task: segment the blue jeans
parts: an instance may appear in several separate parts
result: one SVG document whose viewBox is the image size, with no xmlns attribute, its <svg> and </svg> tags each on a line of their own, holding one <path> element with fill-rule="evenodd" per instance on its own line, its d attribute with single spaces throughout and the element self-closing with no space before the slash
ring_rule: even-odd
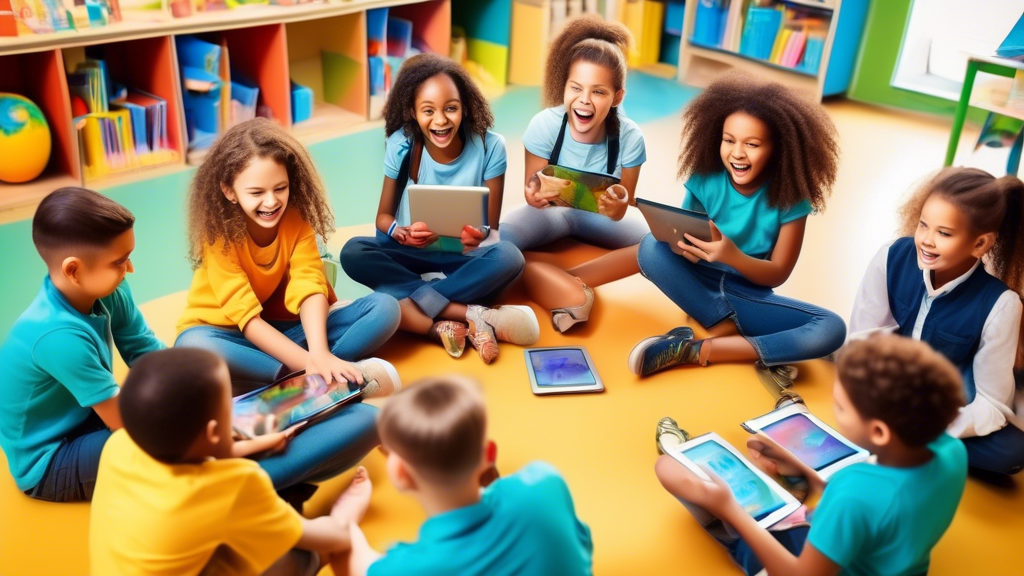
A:
<svg viewBox="0 0 1024 576">
<path fill-rule="evenodd" d="M 1024 432 L 1012 424 L 1007 424 L 1004 428 L 986 436 L 965 438 L 963 442 L 967 450 L 969 467 L 995 473 L 1011 475 L 1024 470 Z"/>
<path fill-rule="evenodd" d="M 409 297 L 428 317 L 436 318 L 450 302 L 469 304 L 488 303 L 521 274 L 525 264 L 522 253 L 514 246 L 504 240 L 466 254 L 436 250 L 428 250 L 402 245 L 378 231 L 375 237 L 358 237 L 350 239 L 344 246 L 340 255 L 341 266 L 350 278 L 374 290 L 388 294 L 399 300 Z M 429 272 L 442 272 L 447 278 L 431 281 L 424 281 L 420 275 Z"/>
<path fill-rule="evenodd" d="M 376 426 L 377 409 L 369 404 L 356 403 L 343 408 L 331 416 L 314 424 L 307 429 L 300 430 L 288 444 L 284 452 L 258 460 L 259 464 L 271 477 L 275 489 L 280 490 L 299 483 L 320 482 L 336 476 L 354 466 L 379 444 Z"/>
<path fill-rule="evenodd" d="M 501 221 L 500 230 L 502 239 L 513 244 L 521 250 L 528 250 L 540 247 L 563 238 L 572 237 L 589 244 L 609 249 L 616 249 L 636 245 L 651 231 L 637 209 L 629 209 L 623 220 L 615 221 L 603 215 L 573 208 L 554 206 L 541 209 L 526 205 L 513 211 Z"/>
<path fill-rule="evenodd" d="M 753 576 L 764 568 L 763 564 L 750 547 L 741 537 L 734 540 L 725 540 L 715 536 L 716 540 L 726 548 L 732 558 L 744 571 L 748 576 Z M 810 528 L 804 525 L 784 530 L 768 532 L 795 557 L 800 555 L 808 536 Z"/>
<path fill-rule="evenodd" d="M 642 273 L 686 313 L 707 329 L 729 318 L 733 320 L 742 336 L 752 345 L 762 361 L 769 366 L 823 357 L 835 352 L 843 344 L 846 333 L 845 323 L 838 315 L 810 304 L 776 295 L 770 288 L 754 284 L 737 274 L 702 264 L 694 264 L 671 251 L 670 247 L 649 235 L 640 242 L 638 261 Z"/>
<path fill-rule="evenodd" d="M 53 502 L 68 502 L 91 501 L 95 486 L 101 452 L 111 432 L 96 414 L 92 414 L 63 440 L 54 454 L 40 482 L 25 493 L 33 498 Z"/>
<path fill-rule="evenodd" d="M 396 300 L 384 294 L 374 293 L 359 299 L 340 309 L 331 310 L 327 319 L 327 340 L 332 354 L 348 361 L 359 360 L 369 355 L 387 341 L 397 329 L 400 318 L 400 310 Z M 204 325 L 189 328 L 179 334 L 174 346 L 203 348 L 217 353 L 227 362 L 236 394 L 271 383 L 289 371 L 280 361 L 260 350 L 237 329 Z M 306 348 L 306 338 L 300 321 L 268 321 L 272 326 L 298 345 Z"/>
</svg>

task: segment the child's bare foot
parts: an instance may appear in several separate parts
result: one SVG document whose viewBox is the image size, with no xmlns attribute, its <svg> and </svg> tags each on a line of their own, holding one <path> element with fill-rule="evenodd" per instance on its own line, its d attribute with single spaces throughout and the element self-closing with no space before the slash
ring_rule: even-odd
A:
<svg viewBox="0 0 1024 576">
<path fill-rule="evenodd" d="M 357 470 L 351 484 L 340 496 L 332 508 L 330 515 L 335 520 L 346 526 L 352 523 L 357 523 L 361 521 L 368 507 L 372 493 L 372 483 L 365 467 L 360 466 Z"/>
</svg>

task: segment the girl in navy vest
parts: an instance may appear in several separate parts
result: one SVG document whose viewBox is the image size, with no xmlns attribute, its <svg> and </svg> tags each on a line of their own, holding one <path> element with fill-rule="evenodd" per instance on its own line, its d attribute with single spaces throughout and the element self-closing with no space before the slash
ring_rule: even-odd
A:
<svg viewBox="0 0 1024 576">
<path fill-rule="evenodd" d="M 1024 393 L 1015 385 L 1014 368 L 1020 369 L 1024 358 L 1021 336 L 1021 290 L 1024 283 L 1024 183 L 1014 176 L 996 177 L 974 168 L 946 168 L 929 181 L 902 209 L 902 237 L 883 247 L 873 259 L 860 286 L 850 324 L 851 340 L 882 329 L 926 341 L 961 369 L 968 403 L 947 431 L 965 442 L 971 468 L 1012 475 L 1024 467 Z M 987 257 L 990 274 L 982 259 Z"/>
<path fill-rule="evenodd" d="M 497 339 L 524 345 L 534 344 L 539 335 L 539 324 L 529 306 L 508 306 L 492 309 L 478 305 L 490 301 L 522 272 L 524 258 L 517 248 L 507 242 L 485 243 L 490 230 L 465 227 L 460 238 L 440 238 L 422 222 L 411 222 L 406 188 L 409 184 L 488 187 L 487 222 L 497 222 L 501 210 L 506 158 L 504 138 L 489 130 L 494 120 L 486 99 L 462 67 L 445 57 L 431 54 L 413 56 L 403 64 L 384 108 L 386 143 L 383 187 L 376 222 L 376 237 L 356 237 L 347 242 L 340 255 L 342 267 L 353 280 L 398 299 L 402 313 L 399 330 L 428 336 L 440 342 L 452 357 L 462 355 L 467 338 L 488 365 L 498 356 Z M 440 273 L 441 279 L 424 280 L 423 274 Z"/>
<path fill-rule="evenodd" d="M 638 256 L 640 271 L 691 317 L 711 332 L 711 337 L 699 341 L 688 326 L 638 342 L 629 356 L 630 369 L 641 377 L 675 365 L 706 365 L 716 362 L 761 362 L 768 367 L 826 356 L 841 347 L 846 335 L 844 322 L 836 314 L 812 305 L 776 295 L 772 290 L 787 280 L 800 255 L 807 216 L 823 208 L 836 176 L 839 151 L 835 127 L 822 108 L 801 98 L 781 85 L 734 73 L 714 82 L 685 109 L 678 177 L 687 177 L 682 207 L 710 216 L 712 241 L 706 242 L 688 235 L 677 245 L 683 255 L 649 235 L 642 240 Z"/>
<path fill-rule="evenodd" d="M 623 114 L 620 107 L 625 94 L 626 64 L 624 53 L 632 37 L 622 24 L 607 22 L 592 14 L 569 21 L 551 44 L 544 79 L 544 104 L 550 106 L 533 117 L 523 137 L 525 149 L 525 197 L 528 205 L 516 209 L 501 222 L 501 237 L 523 250 L 537 249 L 567 236 L 614 251 L 567 271 L 546 263 L 528 262 L 523 276 L 530 298 L 551 311 L 553 325 L 560 333 L 588 319 L 594 300 L 593 287 L 637 273 L 636 246 L 649 229 L 637 210 L 626 210 L 634 201 L 635 187 L 646 156 L 644 138 L 637 125 Z M 548 164 L 612 176 L 620 180 L 598 197 L 597 213 L 570 207 L 550 205 L 571 182 L 540 173 Z"/>
</svg>

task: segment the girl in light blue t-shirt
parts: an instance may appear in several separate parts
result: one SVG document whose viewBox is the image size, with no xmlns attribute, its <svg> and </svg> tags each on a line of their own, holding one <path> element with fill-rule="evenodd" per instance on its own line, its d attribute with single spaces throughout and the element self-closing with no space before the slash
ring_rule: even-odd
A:
<svg viewBox="0 0 1024 576">
<path fill-rule="evenodd" d="M 679 256 L 670 246 L 647 235 L 640 244 L 638 259 L 641 272 L 691 317 L 713 334 L 699 341 L 688 327 L 638 342 L 629 356 L 629 367 L 641 377 L 675 365 L 760 361 L 765 367 L 826 356 L 841 347 L 846 333 L 844 322 L 836 314 L 812 305 L 777 295 L 772 291 L 789 277 L 800 254 L 807 216 L 815 209 L 822 210 L 836 176 L 839 149 L 835 127 L 820 106 L 807 102 L 781 85 L 734 74 L 713 83 L 684 110 L 679 176 L 689 176 L 683 208 L 706 213 L 710 218 L 711 242 L 685 235 L 688 242 L 678 242 Z M 784 372 L 770 371 L 780 384 L 786 385 Z"/>
<path fill-rule="evenodd" d="M 386 146 L 383 187 L 376 222 L 377 236 L 350 239 L 339 256 L 345 272 L 354 280 L 399 299 L 402 315 L 399 329 L 431 337 L 441 343 L 452 357 L 461 356 L 468 338 L 486 364 L 498 357 L 498 339 L 525 346 L 535 343 L 540 334 L 537 318 L 528 306 L 505 306 L 493 309 L 478 305 L 490 301 L 522 272 L 524 261 L 519 249 L 506 241 L 487 242 L 491 230 L 465 226 L 460 238 L 440 238 L 423 222 L 411 222 L 406 188 L 410 184 L 457 186 L 486 186 L 489 190 L 486 222 L 497 223 L 500 214 L 506 164 L 505 139 L 489 130 L 494 120 L 485 98 L 463 69 L 448 58 L 427 53 L 408 59 L 401 69 L 384 109 Z"/>
<path fill-rule="evenodd" d="M 568 270 L 538 262 L 529 262 L 524 273 L 525 286 L 533 300 L 551 310 L 554 327 L 561 332 L 588 319 L 595 296 L 590 288 L 637 273 L 636 246 L 650 230 L 637 210 L 627 210 L 634 201 L 635 187 L 646 156 L 643 136 L 636 124 L 624 116 L 620 108 L 625 93 L 626 63 L 623 52 L 629 44 L 630 34 L 622 24 L 606 22 L 594 15 L 569 21 L 551 45 L 544 82 L 544 103 L 550 107 L 535 115 L 524 134 L 527 205 L 514 210 L 502 222 L 502 238 L 523 250 L 538 248 L 567 237 L 614 250 L 607 255 Z M 563 190 L 572 189 L 572 182 L 540 173 L 548 165 L 613 176 L 618 182 L 598 194 L 595 212 L 556 204 Z"/>
</svg>

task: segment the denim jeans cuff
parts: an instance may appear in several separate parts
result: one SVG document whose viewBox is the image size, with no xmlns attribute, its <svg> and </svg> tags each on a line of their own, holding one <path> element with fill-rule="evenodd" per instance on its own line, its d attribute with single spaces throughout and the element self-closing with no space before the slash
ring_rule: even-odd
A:
<svg viewBox="0 0 1024 576">
<path fill-rule="evenodd" d="M 423 285 L 414 291 L 409 297 L 429 318 L 436 318 L 441 312 L 450 302 L 450 301 L 434 289 L 429 285 Z"/>
</svg>

